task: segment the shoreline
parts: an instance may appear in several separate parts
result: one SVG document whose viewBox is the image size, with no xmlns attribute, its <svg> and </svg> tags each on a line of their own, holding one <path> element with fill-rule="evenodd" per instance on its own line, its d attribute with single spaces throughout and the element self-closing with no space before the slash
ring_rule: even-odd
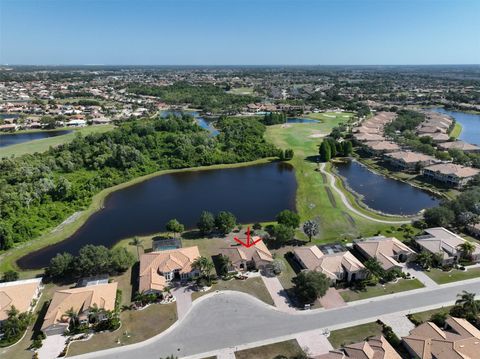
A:
<svg viewBox="0 0 480 359">
<path fill-rule="evenodd" d="M 4 272 L 8 270 L 18 270 L 22 278 L 34 274 L 42 273 L 44 269 L 26 269 L 20 268 L 17 264 L 17 260 L 30 253 L 35 252 L 43 248 L 60 242 L 67 239 L 71 236 L 95 213 L 103 208 L 104 202 L 108 195 L 114 192 L 162 175 L 174 173 L 204 171 L 209 170 L 226 169 L 244 167 L 277 162 L 274 157 L 270 157 L 253 161 L 230 164 L 222 164 L 181 169 L 174 169 L 157 171 L 105 189 L 94 195 L 89 206 L 84 210 L 77 214 L 75 220 L 67 222 L 69 218 L 77 212 L 71 214 L 61 223 L 44 234 L 30 241 L 22 243 L 15 247 L 0 254 L 1 265 L 0 266 L 0 272 Z M 61 232 L 56 229 L 63 225 Z"/>
</svg>

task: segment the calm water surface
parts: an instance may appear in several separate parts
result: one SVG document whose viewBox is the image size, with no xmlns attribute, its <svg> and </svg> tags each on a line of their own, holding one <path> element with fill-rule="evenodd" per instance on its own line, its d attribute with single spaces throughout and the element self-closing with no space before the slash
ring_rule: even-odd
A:
<svg viewBox="0 0 480 359">
<path fill-rule="evenodd" d="M 287 123 L 318 123 L 321 121 L 311 119 L 303 118 L 298 118 L 294 117 L 296 118 L 287 118 Z"/>
<path fill-rule="evenodd" d="M 462 125 L 462 131 L 459 137 L 459 139 L 472 144 L 480 145 L 480 114 L 473 114 L 455 111 L 446 110 L 442 108 L 434 108 L 433 111 L 451 116 L 459 123 Z"/>
<path fill-rule="evenodd" d="M 165 224 L 169 219 L 176 218 L 188 228 L 194 228 L 203 209 L 216 213 L 222 210 L 232 211 L 241 223 L 273 220 L 282 209 L 295 209 L 296 182 L 293 168 L 289 164 L 279 163 L 269 163 L 260 165 L 228 169 L 199 171 L 190 171 L 163 175 L 112 193 L 106 199 L 104 208 L 90 217 L 88 221 L 72 236 L 64 241 L 30 254 L 20 259 L 18 263 L 22 268 L 39 268 L 47 265 L 52 257 L 61 252 L 77 253 L 82 246 L 89 244 L 111 246 L 121 239 L 164 231 Z"/>
<path fill-rule="evenodd" d="M 422 190 L 403 182 L 382 176 L 377 174 L 355 161 L 335 165 L 339 174 L 346 179 L 348 186 L 363 197 L 362 200 L 367 206 L 375 210 L 390 214 L 407 215 L 415 214 L 424 209 L 436 206 L 440 201 L 439 199 Z"/>
<path fill-rule="evenodd" d="M 17 133 L 5 134 L 0 134 L 0 147 L 5 147 L 17 144 L 31 141 L 41 139 L 59 136 L 67 134 L 73 132 L 70 130 L 60 130 L 56 131 L 30 132 Z"/>
</svg>

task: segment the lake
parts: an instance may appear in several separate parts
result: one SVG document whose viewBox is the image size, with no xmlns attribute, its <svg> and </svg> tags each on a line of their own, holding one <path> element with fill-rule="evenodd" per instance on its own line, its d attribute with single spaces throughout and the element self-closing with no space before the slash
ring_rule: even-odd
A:
<svg viewBox="0 0 480 359">
<path fill-rule="evenodd" d="M 44 131 L 28 132 L 16 133 L 0 134 L 0 147 L 5 147 L 26 142 L 47 138 L 59 136 L 67 134 L 73 132 L 70 130 L 58 130 L 56 131 Z"/>
<path fill-rule="evenodd" d="M 480 114 L 472 114 L 463 112 L 447 110 L 443 108 L 435 108 L 429 110 L 448 115 L 452 117 L 459 123 L 462 125 L 462 131 L 459 137 L 459 139 L 472 144 L 480 145 Z"/>
<path fill-rule="evenodd" d="M 164 231 L 165 222 L 175 217 L 188 228 L 194 228 L 202 211 L 206 210 L 216 213 L 222 210 L 228 210 L 235 214 L 239 222 L 244 223 L 260 222 L 273 220 L 282 209 L 295 209 L 296 180 L 293 168 L 289 164 L 278 162 L 265 164 L 228 169 L 196 171 L 188 171 L 162 175 L 114 192 L 105 199 L 104 208 L 92 215 L 76 233 L 64 241 L 32 253 L 20 259 L 18 263 L 21 268 L 39 268 L 48 265 L 51 258 L 58 253 L 65 252 L 76 254 L 80 248 L 87 244 L 111 246 L 120 240 L 138 235 L 145 235 Z"/>
<path fill-rule="evenodd" d="M 413 215 L 424 209 L 436 206 L 440 203 L 440 199 L 433 196 L 427 192 L 403 182 L 392 179 L 375 173 L 371 171 L 366 167 L 355 161 L 344 163 L 334 165 L 338 173 L 344 178 L 351 189 L 363 197 L 362 202 L 366 204 L 369 208 L 385 213 L 399 215 Z"/>
<path fill-rule="evenodd" d="M 190 112 L 172 111 L 168 110 L 166 111 L 162 111 L 161 116 L 162 118 L 166 118 L 168 115 L 172 114 L 176 116 L 181 116 L 182 114 L 186 114 L 190 115 L 194 117 L 198 125 L 204 129 L 205 129 L 210 132 L 212 136 L 217 136 L 220 132 L 216 129 L 215 129 L 211 122 L 207 120 L 200 116 L 198 112 Z"/>
</svg>

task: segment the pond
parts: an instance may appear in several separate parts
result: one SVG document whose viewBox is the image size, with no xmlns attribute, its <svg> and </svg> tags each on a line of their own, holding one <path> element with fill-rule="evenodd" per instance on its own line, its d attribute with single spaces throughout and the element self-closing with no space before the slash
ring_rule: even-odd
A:
<svg viewBox="0 0 480 359">
<path fill-rule="evenodd" d="M 480 114 L 472 114 L 463 112 L 447 110 L 443 108 L 434 108 L 430 110 L 432 110 L 436 112 L 448 115 L 452 117 L 459 123 L 462 125 L 462 131 L 459 137 L 459 139 L 472 144 L 480 145 Z"/>
<path fill-rule="evenodd" d="M 185 114 L 186 114 L 190 115 L 194 117 L 198 125 L 204 129 L 205 129 L 210 132 L 212 136 L 217 136 L 220 132 L 216 129 L 215 129 L 211 122 L 207 120 L 200 116 L 198 112 L 183 112 Z M 176 116 L 180 116 L 182 115 L 182 111 L 164 111 L 160 114 L 162 118 L 166 118 L 168 115 L 172 114 Z"/>
<path fill-rule="evenodd" d="M 295 118 L 287 118 L 287 123 L 319 123 L 320 121 L 312 119 L 303 118 L 299 118 L 293 117 Z"/>
<path fill-rule="evenodd" d="M 375 173 L 370 170 L 356 161 L 335 164 L 336 171 L 345 179 L 347 184 L 351 189 L 362 197 L 362 202 L 372 209 L 378 211 L 389 214 L 400 215 L 412 215 L 417 213 L 424 209 L 436 206 L 440 203 L 440 199 L 433 196 L 427 192 L 403 182 L 392 179 Z"/>
<path fill-rule="evenodd" d="M 78 231 L 66 240 L 32 253 L 20 259 L 18 263 L 21 268 L 38 268 L 48 265 L 50 259 L 58 253 L 67 252 L 76 254 L 80 248 L 87 244 L 111 246 L 120 240 L 138 235 L 145 235 L 164 231 L 165 222 L 175 217 L 189 229 L 194 228 L 202 211 L 207 210 L 213 213 L 223 210 L 228 210 L 235 214 L 240 223 L 249 223 L 273 220 L 282 209 L 295 209 L 296 180 L 293 168 L 289 164 L 275 162 L 266 164 L 238 168 L 196 171 L 188 171 L 162 175 L 114 192 L 105 199 L 104 208 L 92 215 Z"/>
<path fill-rule="evenodd" d="M 58 130 L 56 131 L 46 131 L 24 132 L 18 133 L 0 134 L 0 147 L 5 147 L 26 142 L 47 138 L 59 136 L 67 134 L 73 131 L 69 130 Z"/>
</svg>

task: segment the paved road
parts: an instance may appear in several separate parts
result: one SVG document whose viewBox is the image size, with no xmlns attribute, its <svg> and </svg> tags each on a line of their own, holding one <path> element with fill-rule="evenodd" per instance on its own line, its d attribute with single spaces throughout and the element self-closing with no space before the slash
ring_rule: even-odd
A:
<svg viewBox="0 0 480 359">
<path fill-rule="evenodd" d="M 330 310 L 319 310 L 293 313 L 285 313 L 260 301 L 252 296 L 237 292 L 221 292 L 205 296 L 195 301 L 189 313 L 165 332 L 144 342 L 76 357 L 78 359 L 96 358 L 117 359 L 128 359 L 132 358 L 155 359 L 172 354 L 180 357 L 187 356 L 264 340 L 291 335 L 293 337 L 299 333 L 320 328 L 336 329 L 372 321 L 383 315 L 399 312 L 406 312 L 452 304 L 455 300 L 457 294 L 464 290 L 471 292 L 480 293 L 480 280 L 470 280 L 434 288 L 428 288 L 387 296 L 383 299 L 379 298 L 369 301 L 362 301 L 357 304 Z"/>
<path fill-rule="evenodd" d="M 391 224 L 407 224 L 411 223 L 411 220 L 396 221 L 394 220 L 384 220 L 372 217 L 358 210 L 352 206 L 343 191 L 339 189 L 336 185 L 335 180 L 336 182 L 335 176 L 325 170 L 325 163 L 320 163 L 320 172 L 324 174 L 328 177 L 329 181 L 329 185 L 335 190 L 348 210 L 354 213 L 359 216 L 368 220 L 380 223 Z"/>
</svg>

